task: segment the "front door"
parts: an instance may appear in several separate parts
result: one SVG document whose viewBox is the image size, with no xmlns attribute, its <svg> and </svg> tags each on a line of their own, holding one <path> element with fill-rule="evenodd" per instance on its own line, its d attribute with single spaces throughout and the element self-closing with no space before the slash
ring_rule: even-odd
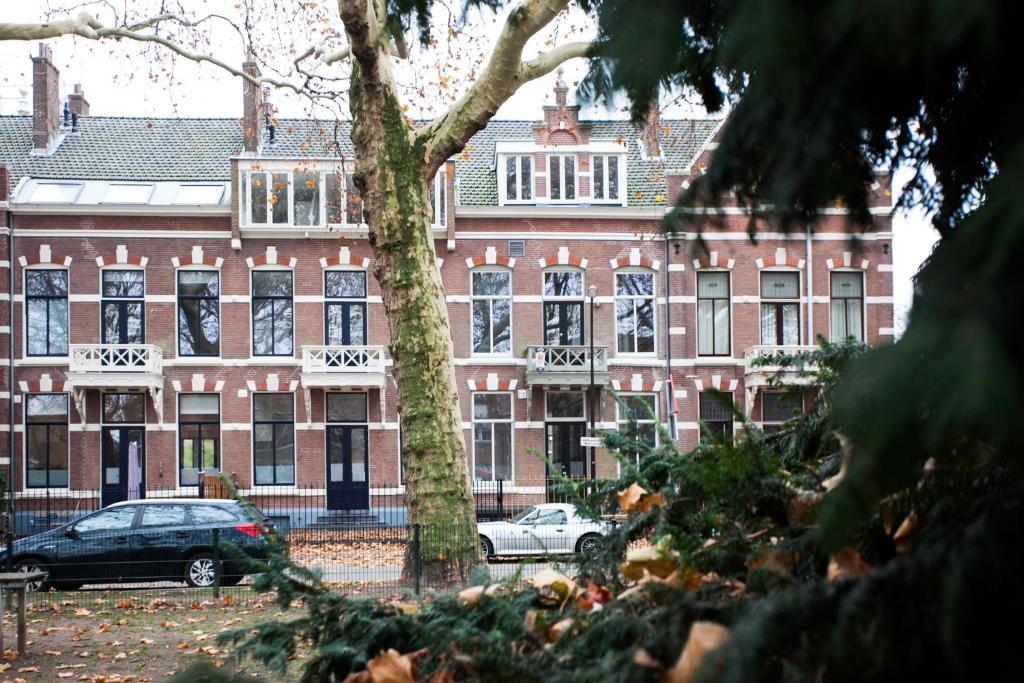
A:
<svg viewBox="0 0 1024 683">
<path fill-rule="evenodd" d="M 546 454 L 555 471 L 551 474 L 560 473 L 567 478 L 585 478 L 587 474 L 586 450 L 580 445 L 580 438 L 586 434 L 586 422 L 580 422 L 550 422 L 546 424 Z"/>
<path fill-rule="evenodd" d="M 102 503 L 104 507 L 125 500 L 141 499 L 145 497 L 145 427 L 118 427 L 104 426 L 102 432 L 101 460 L 102 470 Z"/>
<path fill-rule="evenodd" d="M 332 425 L 327 427 L 327 509 L 344 510 L 369 509 L 368 465 L 368 430 L 366 426 L 350 425 Z"/>
</svg>

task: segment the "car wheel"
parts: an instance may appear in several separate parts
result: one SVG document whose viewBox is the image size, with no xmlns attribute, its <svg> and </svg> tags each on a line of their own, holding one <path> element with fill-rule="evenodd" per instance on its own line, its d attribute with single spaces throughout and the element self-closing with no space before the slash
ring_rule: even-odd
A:
<svg viewBox="0 0 1024 683">
<path fill-rule="evenodd" d="M 204 588 L 213 586 L 215 581 L 215 566 L 211 555 L 206 553 L 193 556 L 186 562 L 185 573 L 185 581 L 189 586 Z"/>
<path fill-rule="evenodd" d="M 20 573 L 30 573 L 38 571 L 48 571 L 47 565 L 43 562 L 35 558 L 27 558 L 15 562 L 15 570 Z M 46 590 L 51 586 L 48 580 L 41 580 L 39 581 L 33 581 L 26 584 L 26 590 L 29 592 L 40 592 Z"/>
<path fill-rule="evenodd" d="M 480 547 L 481 557 L 485 562 L 494 555 L 494 550 L 491 541 L 481 535 L 480 540 Z"/>
<path fill-rule="evenodd" d="M 600 535 L 594 534 L 587 534 L 580 538 L 577 544 L 576 552 L 581 554 L 592 555 L 599 551 L 602 546 L 602 539 Z"/>
</svg>

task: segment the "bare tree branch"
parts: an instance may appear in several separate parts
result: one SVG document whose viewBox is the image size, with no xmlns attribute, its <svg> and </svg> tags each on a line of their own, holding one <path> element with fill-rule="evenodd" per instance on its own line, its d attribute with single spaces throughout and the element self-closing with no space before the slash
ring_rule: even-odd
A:
<svg viewBox="0 0 1024 683">
<path fill-rule="evenodd" d="M 585 56 L 591 44 L 582 42 L 570 43 L 553 49 L 527 62 L 522 62 L 522 52 L 527 42 L 547 25 L 568 6 L 570 0 L 525 0 L 509 14 L 485 70 L 464 95 L 443 114 L 417 132 L 417 137 L 425 143 L 426 157 L 425 175 L 429 177 L 451 156 L 459 151 L 476 132 L 484 128 L 497 111 L 516 91 L 525 82 L 543 76 L 568 59 Z"/>
</svg>

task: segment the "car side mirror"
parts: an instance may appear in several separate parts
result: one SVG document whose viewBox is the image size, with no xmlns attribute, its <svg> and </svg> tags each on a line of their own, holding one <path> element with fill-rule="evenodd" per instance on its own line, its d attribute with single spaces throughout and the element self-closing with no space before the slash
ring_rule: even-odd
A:
<svg viewBox="0 0 1024 683">
<path fill-rule="evenodd" d="M 68 529 L 64 532 L 64 536 L 70 539 L 78 539 L 80 536 L 79 532 L 73 527 Z"/>
</svg>

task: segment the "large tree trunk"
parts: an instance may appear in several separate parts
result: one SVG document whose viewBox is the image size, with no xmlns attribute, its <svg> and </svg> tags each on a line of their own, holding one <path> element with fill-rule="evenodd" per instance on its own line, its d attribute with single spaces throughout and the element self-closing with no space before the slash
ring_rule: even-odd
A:
<svg viewBox="0 0 1024 683">
<path fill-rule="evenodd" d="M 398 391 L 403 441 L 404 476 L 409 524 L 421 524 L 419 550 L 424 581 L 465 581 L 469 568 L 479 562 L 479 549 L 455 374 L 451 329 L 431 231 L 429 183 L 435 171 L 425 163 L 422 144 L 416 141 L 391 87 L 386 83 L 391 74 L 368 74 L 358 60 L 354 66 L 351 87 L 352 135 L 357 162 L 355 181 L 361 192 L 375 259 L 375 268 L 391 332 L 391 352 Z M 405 573 L 409 577 L 414 569 L 407 557 Z M 382 68 L 383 60 L 376 63 L 378 73 Z"/>
</svg>

